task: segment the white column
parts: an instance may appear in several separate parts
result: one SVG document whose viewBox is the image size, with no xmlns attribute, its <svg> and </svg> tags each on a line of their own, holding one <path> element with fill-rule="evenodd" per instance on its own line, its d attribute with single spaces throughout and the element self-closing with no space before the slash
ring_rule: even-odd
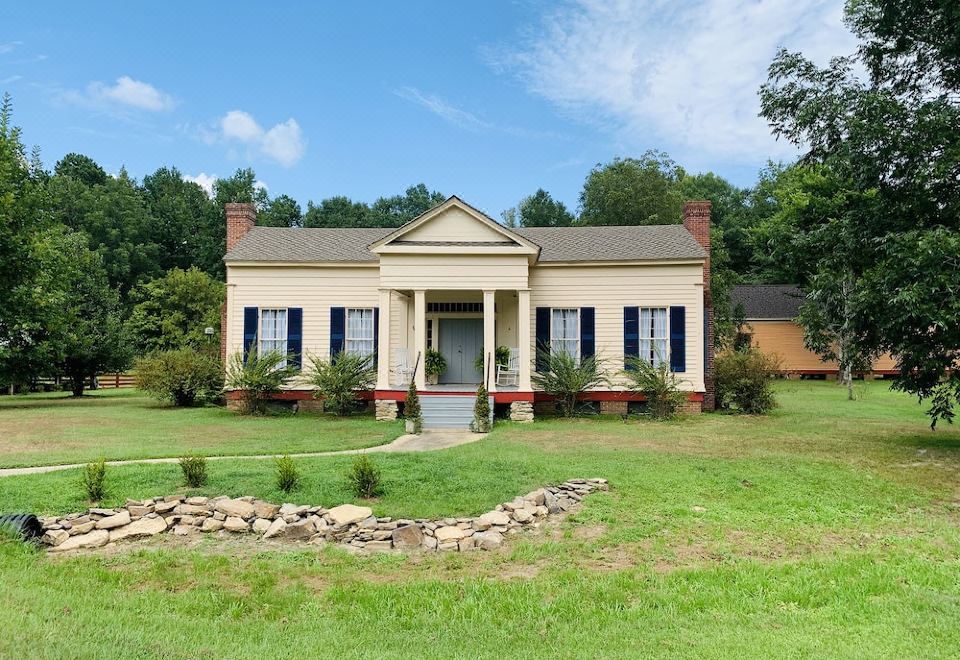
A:
<svg viewBox="0 0 960 660">
<path fill-rule="evenodd" d="M 492 392 L 496 391 L 496 378 L 495 355 L 496 348 L 495 325 L 495 290 L 483 290 L 483 297 L 484 354 L 484 370 L 483 377 L 488 387 L 488 391 Z"/>
<path fill-rule="evenodd" d="M 391 317 L 391 306 L 392 292 L 388 289 L 380 289 L 379 295 L 378 363 L 376 389 L 381 390 L 390 389 L 390 380 L 391 354 L 390 339 Z"/>
<path fill-rule="evenodd" d="M 530 304 L 530 289 L 520 289 L 518 293 L 518 321 L 517 325 L 519 357 L 519 372 L 518 387 L 519 391 L 532 391 L 531 376 L 531 350 L 532 340 L 530 332 L 531 319 Z"/>
<path fill-rule="evenodd" d="M 415 345 L 413 354 L 409 358 L 416 361 L 417 365 L 415 375 L 415 382 L 417 389 L 423 389 L 426 383 L 425 372 L 426 328 L 426 313 L 425 290 L 414 290 L 414 315 Z"/>
</svg>

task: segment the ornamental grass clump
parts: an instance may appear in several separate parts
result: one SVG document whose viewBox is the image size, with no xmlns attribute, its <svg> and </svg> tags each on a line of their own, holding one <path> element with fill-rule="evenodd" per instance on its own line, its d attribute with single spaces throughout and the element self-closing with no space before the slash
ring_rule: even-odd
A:
<svg viewBox="0 0 960 660">
<path fill-rule="evenodd" d="M 648 413 L 652 419 L 663 420 L 672 418 L 681 407 L 686 399 L 686 394 L 679 389 L 681 382 L 680 378 L 670 371 L 669 363 L 662 361 L 655 365 L 648 360 L 631 355 L 626 361 L 626 368 L 622 374 L 628 379 L 630 391 L 643 395 L 647 405 Z"/>
<path fill-rule="evenodd" d="M 89 501 L 93 503 L 98 503 L 106 496 L 106 465 L 104 457 L 99 459 L 86 464 L 81 475 L 81 486 Z"/>
<path fill-rule="evenodd" d="M 554 398 L 557 414 L 564 417 L 574 416 L 579 412 L 578 401 L 584 392 L 609 384 L 609 380 L 602 372 L 602 362 L 593 356 L 579 358 L 565 351 L 550 351 L 542 348 L 538 351 L 537 364 L 537 372 L 531 377 L 535 385 Z"/>
<path fill-rule="evenodd" d="M 288 356 L 276 351 L 267 351 L 261 354 L 251 349 L 246 357 L 238 351 L 231 356 L 226 373 L 226 388 L 240 392 L 240 412 L 244 414 L 264 414 L 270 395 L 280 391 L 285 380 L 296 374 L 298 368 L 288 362 Z"/>
<path fill-rule="evenodd" d="M 371 389 L 375 382 L 375 369 L 372 355 L 363 356 L 355 353 L 342 352 L 328 359 L 316 356 L 309 357 L 312 367 L 311 372 L 303 381 L 313 387 L 315 397 L 323 400 L 326 409 L 340 416 L 347 415 L 355 409 L 358 400 L 358 392 Z"/>
<path fill-rule="evenodd" d="M 372 459 L 366 454 L 361 454 L 355 460 L 348 474 L 348 480 L 351 489 L 356 497 L 370 499 L 382 494 L 381 472 Z"/>
<path fill-rule="evenodd" d="M 284 455 L 276 459 L 276 471 L 277 485 L 280 490 L 284 492 L 289 492 L 299 487 L 302 480 L 301 474 L 292 458 L 288 455 Z"/>
<path fill-rule="evenodd" d="M 193 488 L 199 488 L 206 484 L 208 476 L 207 469 L 207 461 L 206 457 L 198 455 L 189 454 L 179 459 L 179 464 L 183 474 L 186 486 Z"/>
</svg>

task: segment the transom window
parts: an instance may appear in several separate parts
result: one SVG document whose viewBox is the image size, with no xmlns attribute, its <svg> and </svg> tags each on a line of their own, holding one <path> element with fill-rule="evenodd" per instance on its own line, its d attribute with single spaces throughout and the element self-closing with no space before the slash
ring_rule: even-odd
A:
<svg viewBox="0 0 960 660">
<path fill-rule="evenodd" d="M 639 357 L 648 361 L 656 367 L 668 360 L 668 333 L 667 308 L 639 308 Z"/>
<path fill-rule="evenodd" d="M 578 359 L 580 352 L 580 335 L 579 308 L 553 308 L 551 312 L 551 352 L 555 354 L 566 353 Z"/>
<path fill-rule="evenodd" d="M 346 313 L 346 324 L 345 351 L 364 357 L 374 355 L 374 310 L 370 308 L 347 308 Z"/>
<path fill-rule="evenodd" d="M 287 309 L 260 309 L 259 354 L 263 355 L 272 351 L 278 352 L 285 356 L 287 352 Z M 284 359 L 283 365 L 287 364 Z"/>
</svg>

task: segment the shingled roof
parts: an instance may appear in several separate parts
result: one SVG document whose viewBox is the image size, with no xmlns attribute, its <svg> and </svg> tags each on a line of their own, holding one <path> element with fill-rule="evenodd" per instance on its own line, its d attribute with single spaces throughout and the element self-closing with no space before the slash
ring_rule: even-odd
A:
<svg viewBox="0 0 960 660">
<path fill-rule="evenodd" d="M 800 305 L 804 302 L 804 295 L 798 287 L 791 285 L 739 285 L 733 287 L 731 291 L 731 302 L 733 306 L 742 305 L 745 320 L 753 320 L 794 319 L 798 314 Z"/>
<path fill-rule="evenodd" d="M 706 256 L 703 249 L 682 225 L 651 225 L 647 226 L 627 226 L 536 228 L 519 228 L 512 231 L 541 247 L 539 262 L 616 261 L 635 261 L 689 259 L 702 259 Z M 396 230 L 391 228 L 296 228 L 254 227 L 225 257 L 225 262 L 324 262 L 341 263 L 377 261 L 377 257 L 367 247 Z"/>
</svg>

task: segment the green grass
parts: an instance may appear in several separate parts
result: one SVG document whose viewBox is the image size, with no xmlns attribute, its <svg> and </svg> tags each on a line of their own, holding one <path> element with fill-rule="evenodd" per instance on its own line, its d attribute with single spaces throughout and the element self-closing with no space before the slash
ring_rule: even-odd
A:
<svg viewBox="0 0 960 660">
<path fill-rule="evenodd" d="M 0 397 L 0 467 L 8 467 L 85 462 L 101 457 L 111 460 L 179 456 L 189 452 L 211 455 L 238 455 L 264 453 L 299 453 L 368 447 L 391 441 L 403 432 L 401 424 L 380 424 L 370 416 L 346 419 L 322 415 L 282 414 L 267 417 L 241 416 L 220 407 L 177 408 L 159 403 L 135 390 L 100 390 L 77 399 L 58 393 Z"/>
<path fill-rule="evenodd" d="M 559 526 L 511 541 L 502 553 L 353 557 L 339 549 L 268 549 L 252 539 L 202 539 L 192 548 L 172 537 L 71 557 L 51 557 L 9 544 L 0 545 L 0 597 L 15 635 L 0 635 L 0 656 L 268 657 L 324 654 L 357 657 L 576 657 L 957 657 L 960 644 L 960 431 L 947 426 L 933 433 L 917 403 L 874 382 L 860 386 L 860 401 L 846 403 L 842 389 L 828 383 L 777 383 L 781 407 L 765 418 L 705 414 L 668 423 L 600 419 L 539 421 L 531 426 L 501 424 L 482 442 L 433 453 L 376 456 L 387 490 L 372 506 L 383 516 L 472 515 L 537 486 L 577 475 L 610 478 L 612 491 L 589 496 L 581 512 Z M 306 482 L 289 497 L 275 491 L 271 462 L 232 460 L 210 463 L 210 484 L 194 492 L 258 495 L 267 499 L 329 505 L 351 500 L 345 477 L 350 457 L 297 458 Z M 0 479 L 0 510 L 70 511 L 82 508 L 75 471 Z M 109 469 L 110 502 L 183 490 L 177 465 L 142 465 Z"/>
</svg>

